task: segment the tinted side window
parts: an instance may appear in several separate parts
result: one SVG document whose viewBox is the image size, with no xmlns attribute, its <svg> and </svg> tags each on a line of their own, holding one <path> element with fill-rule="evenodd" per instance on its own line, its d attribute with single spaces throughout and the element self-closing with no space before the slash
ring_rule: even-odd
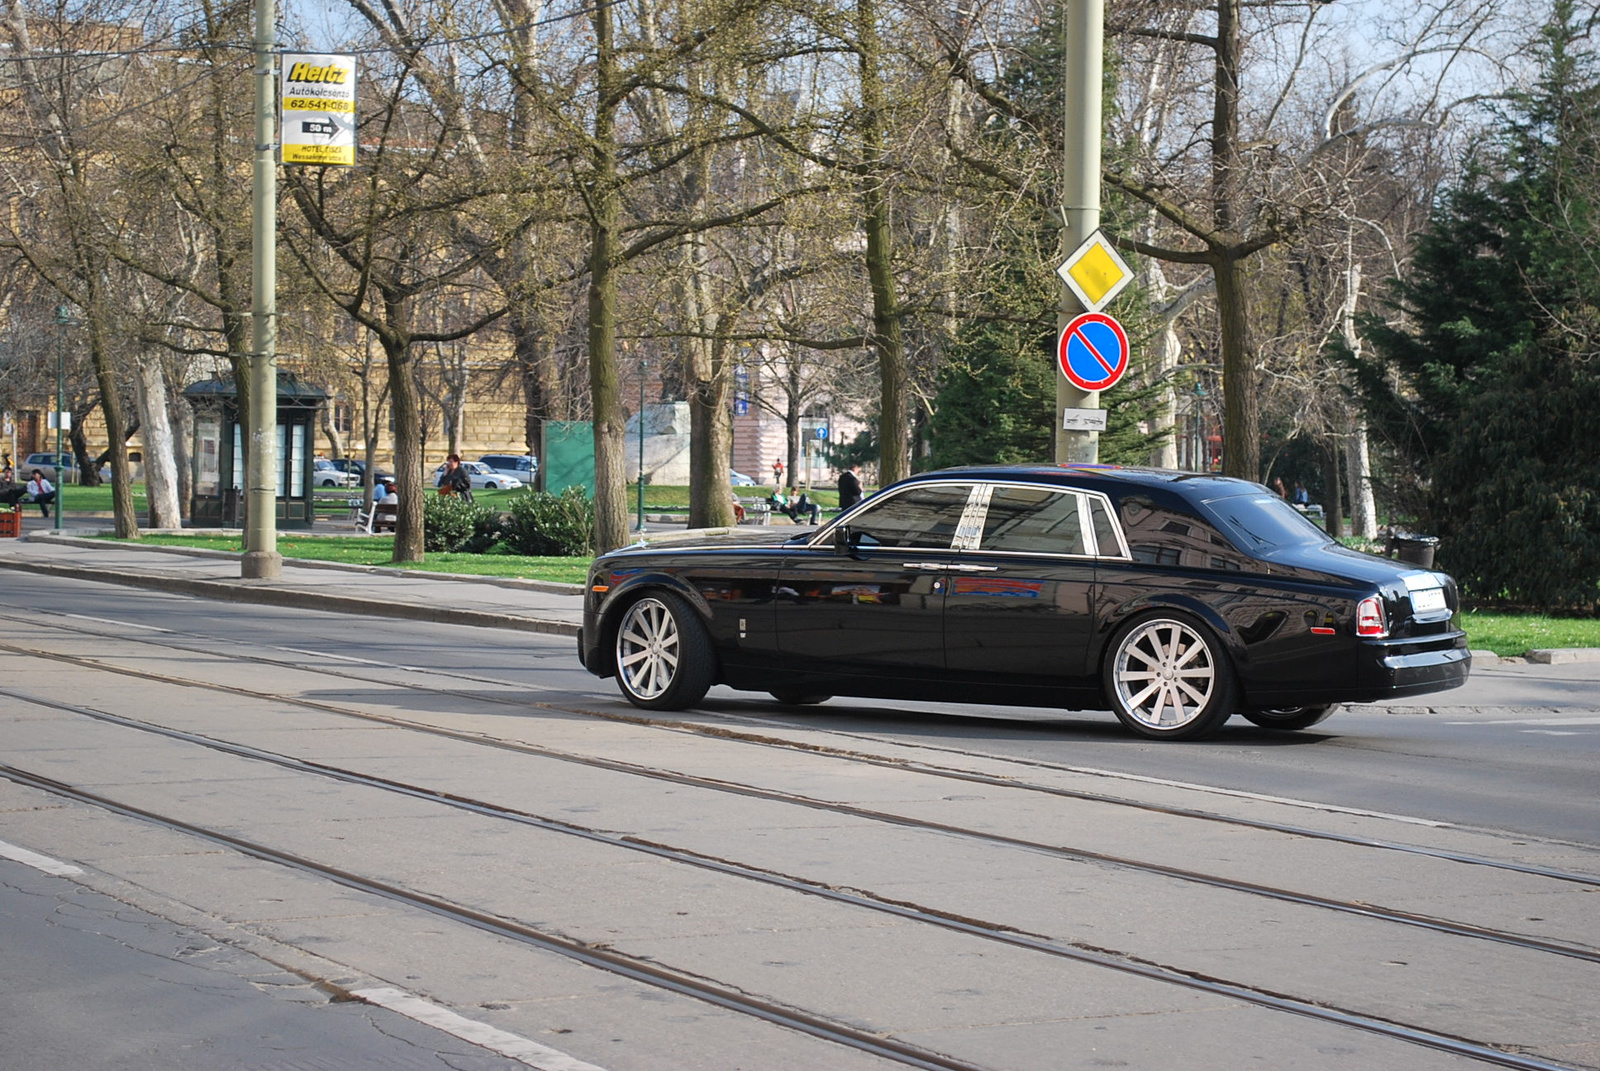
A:
<svg viewBox="0 0 1600 1071">
<path fill-rule="evenodd" d="M 1161 501 L 1142 495 L 1129 495 L 1120 500 L 1120 511 L 1132 558 L 1138 562 L 1155 565 L 1174 565 L 1204 569 L 1236 570 L 1241 568 L 1242 560 L 1208 523 L 1174 501 Z"/>
<path fill-rule="evenodd" d="M 992 489 L 979 549 L 993 551 L 1085 555 L 1087 551 L 1076 495 L 1058 490 L 1000 486 Z"/>
<path fill-rule="evenodd" d="M 850 523 L 852 538 L 862 547 L 949 549 L 960 522 L 971 489 L 971 485 L 941 485 L 910 489 L 892 496 L 866 510 Z"/>
</svg>

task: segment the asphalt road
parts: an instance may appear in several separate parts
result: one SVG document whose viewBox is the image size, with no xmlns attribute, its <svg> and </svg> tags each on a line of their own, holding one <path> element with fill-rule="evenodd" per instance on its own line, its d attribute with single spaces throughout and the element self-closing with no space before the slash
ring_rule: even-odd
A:
<svg viewBox="0 0 1600 1071">
<path fill-rule="evenodd" d="M 420 785 L 655 842 L 693 842 L 704 855 L 917 904 L 949 893 L 946 914 L 1002 919 L 1009 928 L 1271 989 L 1401 1022 L 1532 1051 L 1558 1068 L 1600 1065 L 1589 1006 L 1594 966 L 1496 959 L 1474 944 L 1406 952 L 1407 940 L 1272 913 L 1271 925 L 1305 932 L 1285 945 L 1220 893 L 1175 894 L 1170 877 L 1117 895 L 1096 881 L 1039 871 L 1037 860 L 956 852 L 945 838 L 858 837 L 849 817 L 790 818 L 775 801 L 697 803 L 707 785 L 641 789 L 630 763 L 874 809 L 904 806 L 964 829 L 1034 830 L 1045 805 L 995 788 L 1015 780 L 1140 804 L 1137 815 L 1083 801 L 1056 815 L 1101 853 L 1126 852 L 1189 868 L 1239 866 L 1257 882 L 1295 879 L 1316 892 L 1439 907 L 1471 891 L 1472 911 L 1578 921 L 1595 893 L 1495 885 L 1419 870 L 1389 856 L 1292 860 L 1305 844 L 1272 844 L 1237 829 L 1213 843 L 1147 808 L 1175 808 L 1492 857 L 1500 863 L 1600 873 L 1600 675 L 1592 665 L 1485 668 L 1454 694 L 1343 712 L 1308 733 L 1274 734 L 1237 721 L 1205 744 L 1159 744 L 1128 737 L 1110 715 L 838 700 L 801 710 L 719 688 L 691 715 L 646 719 L 576 665 L 571 638 L 221 603 L 8 571 L 0 575 L 0 762 L 144 809 L 412 885 L 601 946 L 631 949 L 878 1033 L 985 1067 L 1153 1066 L 1182 1052 L 1178 1066 L 1457 1067 L 1484 1061 L 1220 1003 L 1189 1007 L 1100 981 L 1083 983 L 1121 1012 L 1019 1008 L 963 949 L 907 935 L 906 924 L 872 929 L 645 866 L 649 896 L 635 904 L 640 863 L 622 867 L 564 842 L 554 857 L 413 803 L 343 787 L 84 716 L 87 711 L 152 722 Z M 192 836 L 0 779 L 0 841 L 83 869 L 65 878 L 0 858 L 0 1067 L 17 1068 L 663 1067 L 889 1067 L 905 1063 L 617 982 L 507 949 L 506 940 L 374 902 Z M 332 994 L 394 984 L 528 1043 L 516 1061 L 383 1009 Z M 327 713 L 349 709 L 626 766 L 584 766 L 463 751 L 460 739 L 416 747 L 402 729 L 353 725 Z M 1078 993 L 1077 981 L 995 952 L 992 966 L 1028 992 Z M 1527 995 L 1518 999 L 1447 991 L 1486 972 Z M 964 787 L 903 782 L 922 767 L 996 779 Z M 1383 989 L 1399 961 L 1435 964 L 1436 981 Z M 830 967 L 790 988 L 785 979 L 826 943 Z M 1204 942 L 1184 915 L 1171 901 L 1209 920 Z M 832 763 L 831 754 L 867 756 L 879 765 Z M 911 1000 L 919 977 L 948 980 Z M 1291 947 L 1321 962 L 1300 974 Z M 1592 928 L 1560 939 L 1596 946 Z"/>
</svg>

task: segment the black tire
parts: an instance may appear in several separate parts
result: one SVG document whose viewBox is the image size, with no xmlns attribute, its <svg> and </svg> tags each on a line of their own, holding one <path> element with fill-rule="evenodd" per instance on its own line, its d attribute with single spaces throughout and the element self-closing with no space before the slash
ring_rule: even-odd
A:
<svg viewBox="0 0 1600 1071">
<path fill-rule="evenodd" d="M 484 486 L 484 490 L 494 490 L 498 489 L 497 484 L 493 482 L 486 482 Z"/>
<path fill-rule="evenodd" d="M 321 484 L 322 487 L 327 488 L 331 488 L 336 486 L 336 484 L 333 480 L 329 479 L 330 480 L 324 480 Z"/>
<path fill-rule="evenodd" d="M 693 706 L 704 697 L 715 677 L 715 660 L 709 636 L 698 616 L 681 598 L 665 591 L 640 597 L 622 612 L 612 647 L 618 685 L 625 698 L 638 707 L 654 710 L 682 710 Z"/>
<path fill-rule="evenodd" d="M 1222 644 L 1210 629 L 1185 613 L 1171 612 L 1138 618 L 1119 629 L 1108 648 L 1102 669 L 1103 688 L 1113 711 L 1126 727 L 1140 736 L 1164 740 L 1195 740 L 1215 732 L 1235 710 L 1237 690 L 1234 672 Z"/>
<path fill-rule="evenodd" d="M 1340 703 L 1324 704 L 1241 712 L 1242 717 L 1260 727 L 1281 730 L 1302 730 L 1316 725 L 1340 709 Z"/>
<path fill-rule="evenodd" d="M 797 706 L 814 705 L 822 703 L 832 698 L 832 695 L 789 691 L 774 691 L 769 693 L 777 702 L 786 705 Z"/>
</svg>

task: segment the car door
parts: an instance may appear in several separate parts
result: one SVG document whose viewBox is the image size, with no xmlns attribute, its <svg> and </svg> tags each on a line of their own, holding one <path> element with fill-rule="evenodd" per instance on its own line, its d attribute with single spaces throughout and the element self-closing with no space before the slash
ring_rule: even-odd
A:
<svg viewBox="0 0 1600 1071">
<path fill-rule="evenodd" d="M 951 673 L 971 683 L 1002 689 L 1092 688 L 1094 675 L 1087 658 L 1092 635 L 1095 561 L 1088 496 L 1072 488 L 998 484 L 980 488 L 982 530 L 951 571 L 945 602 L 946 663 Z"/>
<path fill-rule="evenodd" d="M 944 678 L 943 608 L 950 567 L 960 559 L 954 545 L 975 486 L 971 480 L 916 485 L 882 495 L 849 521 L 847 550 L 832 541 L 833 530 L 824 531 L 822 541 L 793 553 L 780 574 L 776 602 L 778 639 L 784 668 L 816 679 L 838 679 L 837 691 L 871 691 L 872 679 Z"/>
</svg>

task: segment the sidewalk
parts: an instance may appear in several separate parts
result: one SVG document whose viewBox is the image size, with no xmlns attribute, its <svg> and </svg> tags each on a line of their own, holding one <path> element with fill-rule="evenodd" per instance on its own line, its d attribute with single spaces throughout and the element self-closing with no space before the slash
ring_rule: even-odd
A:
<svg viewBox="0 0 1600 1071">
<path fill-rule="evenodd" d="M 284 559 L 281 576 L 273 580 L 242 579 L 238 553 L 137 545 L 90 538 L 103 527 L 64 529 L 59 537 L 37 516 L 20 539 L 0 539 L 0 567 L 144 588 L 221 600 L 576 636 L 581 620 L 581 585 L 528 580 L 488 578 Z"/>
</svg>

